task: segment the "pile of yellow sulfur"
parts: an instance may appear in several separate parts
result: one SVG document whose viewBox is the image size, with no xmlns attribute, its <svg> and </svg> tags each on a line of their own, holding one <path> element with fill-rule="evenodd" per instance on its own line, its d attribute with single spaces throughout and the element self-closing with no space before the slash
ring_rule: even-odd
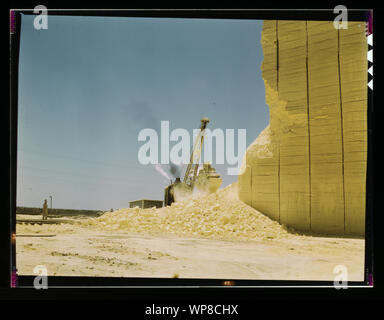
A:
<svg viewBox="0 0 384 320">
<path fill-rule="evenodd" d="M 100 217 L 83 220 L 81 224 L 87 227 L 114 231 L 126 231 L 147 234 L 163 234 L 168 233 L 185 236 L 193 236 L 220 239 L 234 239 L 241 240 L 282 238 L 289 235 L 282 226 L 241 201 L 237 197 L 237 182 L 210 195 L 195 195 L 188 199 L 174 203 L 170 206 L 157 209 L 153 208 L 149 209 L 132 208 L 122 209 L 112 212 L 107 212 Z"/>
</svg>

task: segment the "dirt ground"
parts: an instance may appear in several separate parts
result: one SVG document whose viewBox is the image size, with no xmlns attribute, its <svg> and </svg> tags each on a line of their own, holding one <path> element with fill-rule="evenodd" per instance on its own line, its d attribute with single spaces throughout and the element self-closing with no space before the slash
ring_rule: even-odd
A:
<svg viewBox="0 0 384 320">
<path fill-rule="evenodd" d="M 19 275 L 33 275 L 33 270 L 36 265 L 46 265 L 49 275 L 74 276 L 158 277 L 241 279 L 292 280 L 333 280 L 335 276 L 333 270 L 336 265 L 347 266 L 349 281 L 364 281 L 364 239 L 316 237 L 291 234 L 283 238 L 267 237 L 251 240 L 224 240 L 212 239 L 196 236 L 192 237 L 170 234 L 140 234 L 123 230 L 96 230 L 82 225 L 65 223 L 50 225 L 17 224 L 17 267 Z"/>
</svg>

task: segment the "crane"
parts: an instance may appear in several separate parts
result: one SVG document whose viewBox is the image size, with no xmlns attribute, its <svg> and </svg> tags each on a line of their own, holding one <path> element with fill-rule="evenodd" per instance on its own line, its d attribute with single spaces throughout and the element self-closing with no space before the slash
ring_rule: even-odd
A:
<svg viewBox="0 0 384 320">
<path fill-rule="evenodd" d="M 196 186 L 208 193 L 215 192 L 220 187 L 222 180 L 220 176 L 209 163 L 204 163 L 203 167 L 198 176 L 199 163 L 204 142 L 205 130 L 210 120 L 205 117 L 201 119 L 200 130 L 196 138 L 191 154 L 189 163 L 182 182 L 179 177 L 165 189 L 164 206 L 171 205 L 175 200 L 175 189 L 177 189 L 184 194 L 191 194 Z"/>
</svg>

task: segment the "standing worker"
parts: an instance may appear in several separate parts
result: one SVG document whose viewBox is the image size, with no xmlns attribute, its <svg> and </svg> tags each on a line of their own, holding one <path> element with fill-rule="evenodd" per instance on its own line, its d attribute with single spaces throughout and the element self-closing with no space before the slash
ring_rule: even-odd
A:
<svg viewBox="0 0 384 320">
<path fill-rule="evenodd" d="M 42 218 L 43 220 L 47 220 L 48 216 L 48 206 L 46 198 L 44 201 L 43 207 Z"/>
</svg>

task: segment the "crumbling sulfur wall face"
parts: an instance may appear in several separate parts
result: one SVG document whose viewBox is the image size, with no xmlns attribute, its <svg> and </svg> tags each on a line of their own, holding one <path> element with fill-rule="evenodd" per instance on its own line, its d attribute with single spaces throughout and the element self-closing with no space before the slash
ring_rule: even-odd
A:
<svg viewBox="0 0 384 320">
<path fill-rule="evenodd" d="M 364 22 L 348 22 L 348 29 L 334 29 L 333 22 L 321 21 L 270 21 L 264 21 L 262 40 L 264 56 L 262 69 L 266 93 L 266 101 L 270 109 L 270 124 L 247 150 L 243 165 L 245 169 L 244 174 L 239 176 L 239 196 L 241 200 L 281 223 L 295 228 L 299 230 L 333 234 L 350 234 L 363 235 L 365 228 L 365 182 L 367 147 L 367 47 Z"/>
</svg>

